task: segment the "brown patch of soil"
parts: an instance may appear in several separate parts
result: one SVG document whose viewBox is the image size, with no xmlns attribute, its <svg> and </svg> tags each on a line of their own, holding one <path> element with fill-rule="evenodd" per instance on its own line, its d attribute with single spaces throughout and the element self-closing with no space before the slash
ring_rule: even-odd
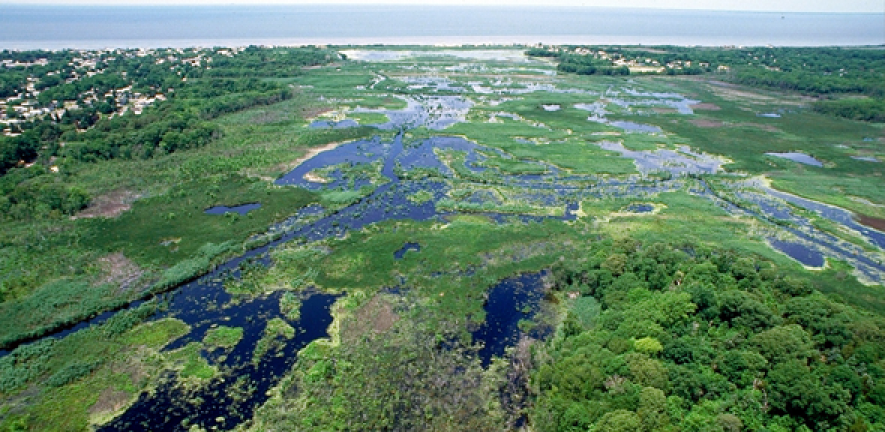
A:
<svg viewBox="0 0 885 432">
<path fill-rule="evenodd" d="M 328 183 L 329 181 L 328 179 L 312 173 L 313 172 L 308 172 L 302 177 L 306 180 L 315 183 Z"/>
<path fill-rule="evenodd" d="M 113 373 L 124 374 L 130 377 L 131 382 L 137 386 L 144 385 L 146 381 L 151 375 L 145 368 L 144 359 L 148 358 L 154 355 L 155 351 L 143 345 L 140 345 L 133 348 L 130 353 L 130 357 L 127 362 L 114 364 L 113 369 Z"/>
<path fill-rule="evenodd" d="M 312 120 L 322 114 L 332 111 L 332 108 L 328 107 L 308 107 L 301 110 L 301 115 L 304 119 L 308 120 Z"/>
<path fill-rule="evenodd" d="M 288 172 L 290 171 L 304 162 L 325 151 L 333 149 L 342 144 L 342 142 L 333 142 L 320 147 L 316 147 L 308 149 L 304 156 L 293 161 L 277 165 L 274 169 L 275 170 L 283 172 Z"/>
<path fill-rule="evenodd" d="M 342 335 L 347 339 L 356 338 L 371 331 L 372 333 L 379 334 L 387 331 L 399 320 L 399 316 L 394 312 L 392 305 L 377 295 L 374 298 L 354 313 L 351 319 L 348 320 L 343 327 Z"/>
<path fill-rule="evenodd" d="M 876 218 L 863 215 L 859 215 L 859 223 L 872 228 L 885 232 L 885 219 Z"/>
<path fill-rule="evenodd" d="M 91 415 L 98 415 L 112 413 L 117 411 L 123 408 L 129 404 L 131 397 L 129 393 L 111 388 L 107 388 L 101 392 L 97 401 L 87 412 Z"/>
<path fill-rule="evenodd" d="M 694 110 L 695 110 L 718 111 L 722 109 L 718 106 L 714 104 L 710 103 L 699 103 L 689 106 Z"/>
<path fill-rule="evenodd" d="M 724 126 L 723 122 L 718 120 L 698 119 L 694 119 L 689 121 L 692 124 L 698 127 L 705 128 L 718 128 Z"/>
<path fill-rule="evenodd" d="M 81 218 L 88 218 L 101 217 L 112 218 L 117 216 L 130 209 L 133 202 L 141 196 L 131 191 L 125 190 L 117 190 L 94 198 L 88 207 L 73 217 L 74 219 Z"/>
<path fill-rule="evenodd" d="M 142 276 L 144 272 L 140 267 L 120 253 L 114 253 L 101 258 L 98 261 L 103 271 L 103 276 L 97 281 L 97 285 L 110 284 L 117 285 L 122 292 L 127 289 Z"/>
</svg>

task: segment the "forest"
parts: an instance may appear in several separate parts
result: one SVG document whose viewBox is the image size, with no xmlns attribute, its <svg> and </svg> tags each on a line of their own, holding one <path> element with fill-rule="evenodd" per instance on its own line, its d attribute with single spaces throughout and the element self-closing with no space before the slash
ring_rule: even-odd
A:
<svg viewBox="0 0 885 432">
<path fill-rule="evenodd" d="M 626 238 L 596 249 L 582 262 L 567 262 L 555 268 L 556 290 L 581 294 L 569 311 L 561 331 L 538 356 L 540 365 L 532 377 L 532 388 L 539 398 L 531 416 L 538 430 L 563 431 L 591 430 L 602 431 L 732 431 L 867 430 L 867 422 L 881 423 L 885 414 L 884 321 L 821 295 L 809 280 L 781 274 L 771 263 L 731 251 L 712 250 L 692 245 L 644 244 Z"/>
</svg>

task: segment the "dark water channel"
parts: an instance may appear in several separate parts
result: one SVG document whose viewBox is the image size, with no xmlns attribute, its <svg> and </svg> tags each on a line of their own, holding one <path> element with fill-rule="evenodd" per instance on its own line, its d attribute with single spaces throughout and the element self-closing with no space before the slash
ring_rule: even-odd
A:
<svg viewBox="0 0 885 432">
<path fill-rule="evenodd" d="M 223 206 L 216 206 L 205 210 L 204 213 L 214 215 L 223 215 L 227 213 L 236 213 L 241 215 L 245 215 L 251 211 L 257 209 L 261 207 L 261 203 L 251 203 L 231 207 Z"/>
<path fill-rule="evenodd" d="M 632 204 L 626 208 L 626 211 L 632 213 L 650 213 L 654 211 L 654 206 L 650 204 Z"/>
<path fill-rule="evenodd" d="M 358 230 L 370 224 L 396 219 L 441 220 L 453 213 L 438 212 L 435 204 L 446 196 L 450 186 L 440 179 L 400 180 L 396 171 L 408 168 L 426 168 L 448 171 L 433 152 L 440 148 L 468 152 L 468 161 L 479 161 L 484 157 L 475 151 L 478 146 L 459 138 L 434 138 L 404 147 L 401 135 L 389 143 L 378 139 L 353 142 L 320 154 L 279 179 L 276 183 L 318 188 L 304 179 L 304 175 L 314 169 L 347 163 L 354 164 L 380 162 L 385 182 L 374 185 L 374 191 L 356 203 L 333 213 L 318 207 L 305 208 L 294 217 L 275 228 L 284 232 L 278 239 L 226 262 L 200 278 L 184 284 L 164 296 L 169 308 L 152 318 L 175 317 L 191 326 L 191 331 L 164 348 L 167 352 L 203 340 L 209 330 L 217 326 L 240 327 L 244 333 L 239 343 L 227 351 L 204 351 L 200 354 L 221 373 L 207 383 L 194 387 L 180 386 L 175 373 L 169 372 L 154 392 L 142 394 L 131 408 L 100 430 L 186 430 L 192 425 L 215 430 L 229 430 L 251 418 L 255 409 L 267 400 L 268 393 L 294 364 L 299 350 L 315 339 L 325 337 L 332 320 L 330 309 L 337 297 L 329 294 L 303 292 L 299 320 L 289 322 L 280 312 L 280 293 L 253 298 L 234 298 L 224 290 L 223 280 L 240 279 L 243 266 L 273 265 L 269 252 L 272 248 L 297 238 L 309 241 L 342 236 L 349 230 Z M 488 321 L 474 333 L 474 339 L 485 345 L 479 355 L 485 365 L 519 339 L 519 319 L 532 318 L 542 299 L 542 273 L 508 279 L 491 289 L 486 307 Z M 293 339 L 278 339 L 277 349 L 253 361 L 253 353 L 269 319 L 282 318 L 297 330 Z M 485 213 L 489 217 L 503 223 L 532 223 L 547 217 Z M 74 331 L 104 322 L 115 313 L 107 313 L 49 337 L 62 337 Z M 565 200 L 566 194 L 557 195 L 567 210 L 561 219 L 571 219 L 578 203 Z M 431 192 L 431 199 L 419 204 L 409 200 L 409 196 L 420 191 Z M 409 251 L 420 251 L 420 244 L 406 243 L 395 255 L 398 260 Z M 519 178 L 518 182 L 549 182 L 548 175 L 535 178 Z M 342 174 L 335 181 L 340 188 L 347 176 Z"/>
<path fill-rule="evenodd" d="M 202 352 L 222 372 L 206 384 L 190 389 L 178 385 L 175 373 L 168 373 L 154 393 L 143 393 L 134 405 L 122 415 L 100 429 L 105 431 L 154 430 L 161 431 L 185 431 L 193 424 L 208 430 L 228 430 L 251 418 L 255 409 L 267 400 L 267 394 L 296 362 L 298 351 L 314 340 L 328 336 L 326 328 L 332 323 L 330 308 L 338 296 L 318 293 L 304 295 L 302 301 L 299 321 L 289 322 L 296 330 L 291 340 L 277 339 L 283 342 L 256 362 L 252 362 L 252 354 L 263 334 L 268 320 L 277 317 L 282 318 L 279 307 L 279 293 L 230 306 L 212 308 L 224 291 L 202 284 L 191 292 L 180 292 L 167 315 L 195 323 L 194 331 L 171 344 L 166 349 L 173 349 L 201 339 L 213 324 L 220 322 L 227 326 L 244 328 L 243 338 L 232 350 L 224 352 Z"/>
<path fill-rule="evenodd" d="M 773 239 L 768 240 L 774 248 L 786 254 L 806 266 L 818 268 L 823 267 L 825 260 L 823 254 L 805 245 L 798 243 Z"/>
<path fill-rule="evenodd" d="M 534 337 L 544 337 L 547 332 L 547 328 L 537 327 L 527 332 L 520 329 L 519 325 L 520 321 L 532 319 L 540 309 L 546 292 L 544 281 L 548 274 L 547 270 L 537 273 L 528 273 L 505 279 L 490 289 L 484 309 L 486 314 L 485 320 L 481 326 L 472 332 L 473 341 L 482 346 L 478 354 L 483 366 L 487 367 L 494 357 L 499 357 L 505 354 L 507 348 L 516 344 L 522 335 L 527 333 Z"/>
</svg>

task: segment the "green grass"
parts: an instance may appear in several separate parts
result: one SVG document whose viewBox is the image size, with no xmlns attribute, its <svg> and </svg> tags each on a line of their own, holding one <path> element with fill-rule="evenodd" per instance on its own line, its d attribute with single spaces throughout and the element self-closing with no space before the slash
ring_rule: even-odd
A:
<svg viewBox="0 0 885 432">
<path fill-rule="evenodd" d="M 131 210 L 114 219 L 101 218 L 83 221 L 87 231 L 84 244 L 88 247 L 110 251 L 123 250 L 126 256 L 145 265 L 168 266 L 196 254 L 197 250 L 206 243 L 222 243 L 226 241 L 243 242 L 251 235 L 262 232 L 274 222 L 282 220 L 304 206 L 318 201 L 320 196 L 308 191 L 290 187 L 274 187 L 263 181 L 236 176 L 226 177 L 220 176 L 182 184 L 174 187 L 166 195 L 137 201 Z M 245 215 L 230 213 L 223 215 L 211 215 L 204 212 L 207 208 L 219 205 L 233 206 L 248 203 L 260 203 L 262 207 Z"/>
<path fill-rule="evenodd" d="M 403 109 L 407 107 L 407 103 L 401 99 L 389 96 L 361 96 L 355 105 L 365 108 L 372 109 L 377 109 L 382 108 L 392 110 Z"/>
<path fill-rule="evenodd" d="M 414 193 L 407 198 L 412 202 L 419 205 L 425 203 L 429 201 L 433 198 L 433 194 L 424 190 Z"/>
<path fill-rule="evenodd" d="M 446 134 L 461 135 L 481 145 L 500 148 L 517 159 L 511 160 L 493 156 L 487 164 L 491 166 L 501 167 L 503 171 L 510 171 L 514 173 L 538 173 L 541 168 L 537 165 L 528 164 L 523 161 L 543 161 L 576 173 L 589 174 L 608 174 L 612 175 L 629 174 L 636 172 L 633 162 L 614 153 L 605 151 L 587 140 L 568 136 L 559 131 L 533 127 L 512 121 L 504 124 L 492 123 L 462 123 L 446 129 Z M 537 138 L 553 141 L 549 144 L 536 144 L 516 142 L 517 138 L 527 139 Z"/>
<path fill-rule="evenodd" d="M 233 327 L 219 326 L 219 327 L 211 329 L 207 332 L 203 342 L 207 347 L 215 347 L 229 349 L 237 345 L 243 337 L 243 329 L 240 327 Z"/>
<path fill-rule="evenodd" d="M 283 320 L 279 318 L 273 318 L 267 322 L 267 325 L 261 339 L 256 344 L 252 359 L 253 363 L 257 363 L 263 356 L 280 344 L 280 339 L 292 339 L 295 335 L 295 329 Z"/>
<path fill-rule="evenodd" d="M 360 125 L 380 124 L 387 123 L 389 119 L 386 114 L 374 113 L 349 113 L 347 117 L 357 121 Z"/>
<path fill-rule="evenodd" d="M 193 342 L 178 350 L 170 355 L 170 359 L 178 365 L 180 371 L 178 375 L 182 378 L 194 378 L 198 380 L 207 380 L 213 378 L 218 372 L 217 368 L 211 365 L 202 357 L 201 352 L 202 347 L 199 343 Z"/>
<path fill-rule="evenodd" d="M 92 422 L 108 419 L 112 412 L 89 413 L 90 409 L 104 392 L 120 392 L 131 401 L 142 391 L 155 384 L 147 378 L 163 367 L 165 355 L 158 350 L 169 341 L 187 333 L 189 326 L 176 319 L 165 319 L 146 324 L 137 325 L 143 313 L 137 310 L 124 313 L 105 324 L 84 330 L 44 346 L 40 353 L 27 362 L 21 362 L 10 369 L 2 368 L 1 374 L 25 378 L 22 385 L 9 391 L 0 392 L 0 412 L 7 410 L 15 415 L 0 417 L 0 430 L 5 430 L 20 420 L 24 430 L 87 430 Z M 92 371 L 76 377 L 65 385 L 57 386 L 49 385 L 49 379 L 76 364 L 94 364 Z M 20 355 L 22 348 L 10 355 Z M 0 381 L 8 382 L 3 376 Z"/>
</svg>

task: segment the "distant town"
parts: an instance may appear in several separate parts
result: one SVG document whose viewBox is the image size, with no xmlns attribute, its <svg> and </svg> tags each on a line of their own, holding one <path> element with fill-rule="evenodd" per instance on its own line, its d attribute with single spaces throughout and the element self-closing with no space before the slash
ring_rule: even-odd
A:
<svg viewBox="0 0 885 432">
<path fill-rule="evenodd" d="M 21 124 L 47 118 L 58 121 L 78 110 L 96 110 L 99 117 L 111 118 L 129 112 L 138 115 L 157 101 L 166 100 L 166 93 L 175 90 L 162 84 L 145 83 L 137 77 L 130 77 L 128 71 L 112 66 L 134 59 L 140 59 L 169 70 L 179 77 L 179 81 L 186 81 L 188 72 L 194 69 L 210 70 L 214 55 L 232 57 L 245 48 L 225 49 L 110 49 L 97 51 L 79 50 L 55 52 L 36 52 L 47 56 L 32 58 L 34 52 L 15 54 L 8 51 L 5 57 L 22 57 L 18 58 L 2 58 L 0 65 L 3 69 L 27 71 L 23 85 L 0 94 L 4 109 L 0 111 L 0 121 L 3 125 L 3 135 L 16 136 L 22 132 Z M 109 79 L 93 79 L 109 72 L 119 72 Z M 56 91 L 60 86 L 65 86 L 63 93 Z M 43 93 L 48 90 L 55 90 L 50 96 Z M 83 124 L 82 131 L 91 125 Z M 90 78 L 93 82 L 83 83 Z"/>
</svg>

